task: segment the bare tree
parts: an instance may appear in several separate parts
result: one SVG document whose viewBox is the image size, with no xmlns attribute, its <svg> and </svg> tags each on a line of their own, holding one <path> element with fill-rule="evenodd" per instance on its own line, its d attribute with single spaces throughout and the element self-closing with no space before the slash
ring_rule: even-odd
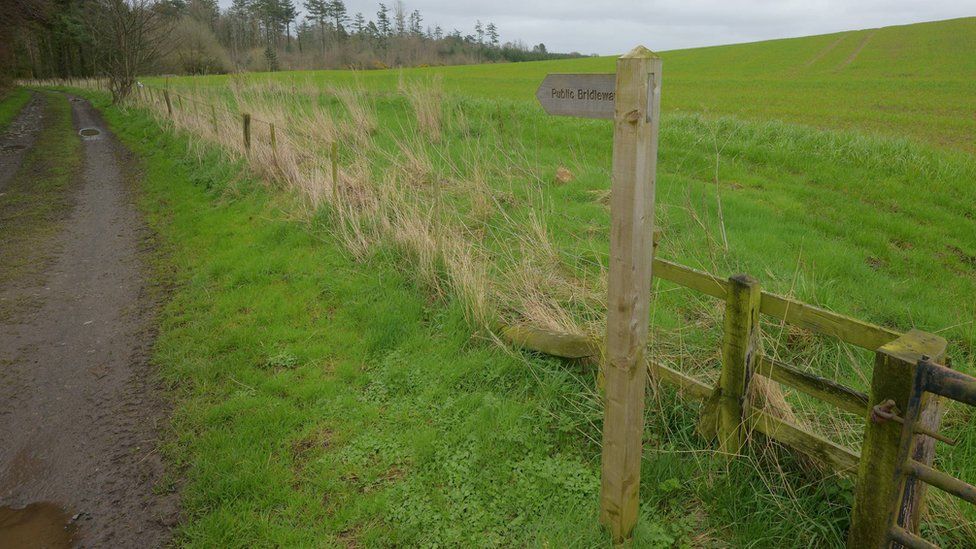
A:
<svg viewBox="0 0 976 549">
<path fill-rule="evenodd" d="M 151 71 L 155 65 L 173 46 L 169 36 L 174 20 L 163 8 L 162 0 L 93 0 L 88 3 L 87 24 L 95 49 L 99 71 L 107 76 L 114 103 L 118 103 L 131 92 L 137 76 Z"/>
</svg>

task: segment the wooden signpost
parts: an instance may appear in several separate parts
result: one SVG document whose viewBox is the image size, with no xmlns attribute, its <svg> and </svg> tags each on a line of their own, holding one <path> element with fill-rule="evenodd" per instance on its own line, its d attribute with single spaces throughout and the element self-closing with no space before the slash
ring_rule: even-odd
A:
<svg viewBox="0 0 976 549">
<path fill-rule="evenodd" d="M 594 118 L 613 118 L 614 124 L 611 199 L 611 229 L 606 347 L 603 364 L 605 380 L 605 412 L 603 430 L 600 518 L 610 530 L 615 544 L 630 538 L 637 520 L 641 462 L 646 368 L 644 354 L 647 343 L 654 221 L 654 204 L 662 63 L 658 56 L 641 45 L 617 59 L 616 75 L 548 75 L 535 95 L 548 114 Z"/>
<path fill-rule="evenodd" d="M 543 81 L 536 93 L 536 97 L 547 114 L 604 119 L 612 119 L 614 115 L 614 104 L 616 84 L 616 76 L 612 74 L 550 74 Z"/>
</svg>

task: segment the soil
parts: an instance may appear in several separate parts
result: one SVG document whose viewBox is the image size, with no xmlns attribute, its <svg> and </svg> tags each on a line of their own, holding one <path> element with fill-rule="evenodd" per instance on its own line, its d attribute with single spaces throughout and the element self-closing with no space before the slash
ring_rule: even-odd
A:
<svg viewBox="0 0 976 549">
<path fill-rule="evenodd" d="M 11 122 L 6 133 L 0 140 L 0 192 L 2 192 L 7 183 L 19 169 L 27 152 L 33 145 L 42 125 L 44 112 L 42 100 L 37 93 L 32 93 L 31 99 Z"/>
<path fill-rule="evenodd" d="M 148 358 L 153 343 L 154 304 L 149 291 L 146 261 L 147 231 L 134 204 L 130 158 L 88 102 L 71 98 L 75 131 L 96 127 L 98 134 L 82 136 L 84 163 L 71 212 L 58 235 L 53 259 L 43 277 L 1 289 L 0 293 L 33 295 L 39 305 L 10 319 L 0 319 L 0 533 L 0 546 L 21 546 L 17 540 L 34 540 L 35 546 L 126 547 L 159 547 L 167 544 L 178 517 L 177 496 L 167 484 L 157 442 L 167 422 L 167 408 Z M 17 120 L 36 120 L 36 126 L 26 131 L 36 135 L 42 118 L 31 111 L 42 109 L 35 98 Z M 16 142 L 17 135 L 0 139 L 0 147 Z"/>
</svg>

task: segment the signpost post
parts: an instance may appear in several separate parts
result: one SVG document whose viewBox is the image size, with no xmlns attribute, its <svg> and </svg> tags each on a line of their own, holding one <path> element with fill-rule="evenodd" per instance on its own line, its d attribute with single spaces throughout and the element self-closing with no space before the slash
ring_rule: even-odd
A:
<svg viewBox="0 0 976 549">
<path fill-rule="evenodd" d="M 660 111 L 661 59 L 642 45 L 617 59 L 617 75 L 549 75 L 535 94 L 548 114 L 614 119 L 611 201 L 611 229 L 606 349 L 604 354 L 605 396 L 600 513 L 601 520 L 610 530 L 615 544 L 630 538 L 637 519 L 642 445 L 646 366 L 644 356 L 648 334 L 654 218 L 654 196 Z"/>
</svg>

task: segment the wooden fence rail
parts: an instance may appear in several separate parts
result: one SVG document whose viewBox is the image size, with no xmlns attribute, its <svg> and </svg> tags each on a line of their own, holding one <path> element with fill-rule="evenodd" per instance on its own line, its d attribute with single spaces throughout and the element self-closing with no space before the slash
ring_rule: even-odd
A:
<svg viewBox="0 0 976 549">
<path fill-rule="evenodd" d="M 652 261 L 653 276 L 727 302 L 723 330 L 723 363 L 718 387 L 648 358 L 645 363 L 652 378 L 675 387 L 683 396 L 706 402 L 703 414 L 708 415 L 708 405 L 716 404 L 718 449 L 733 455 L 753 431 L 816 459 L 837 474 L 856 475 L 856 495 L 848 547 L 880 547 L 886 533 L 882 502 L 890 499 L 895 488 L 891 483 L 898 446 L 898 426 L 871 422 L 873 407 L 892 398 L 902 406 L 907 400 L 915 364 L 922 354 L 942 359 L 947 344 L 943 338 L 914 330 L 905 334 L 762 290 L 755 279 L 742 275 L 727 279 L 656 257 Z M 876 352 L 876 358 L 870 395 L 767 356 L 758 347 L 758 314 L 763 314 L 816 333 Z M 797 390 L 842 411 L 859 416 L 864 420 L 865 434 L 860 453 L 819 435 L 762 410 L 750 409 L 745 395 L 752 377 L 758 375 Z M 525 348 L 567 358 L 582 359 L 599 358 L 601 343 L 576 335 L 544 331 L 525 326 L 503 328 L 502 333 L 511 342 Z M 941 407 L 927 401 L 919 432 L 928 432 L 929 438 L 920 442 L 914 454 L 925 467 L 934 459 L 934 437 L 942 438 L 938 431 Z M 922 486 L 906 485 L 902 523 L 907 533 L 917 531 Z"/>
</svg>

